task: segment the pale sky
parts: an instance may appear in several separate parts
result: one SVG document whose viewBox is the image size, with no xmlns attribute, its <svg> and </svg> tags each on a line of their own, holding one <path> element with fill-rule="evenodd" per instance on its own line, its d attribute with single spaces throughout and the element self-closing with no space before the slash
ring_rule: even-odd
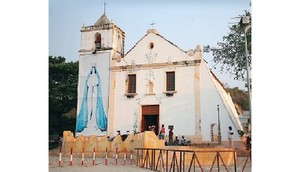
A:
<svg viewBox="0 0 300 172">
<path fill-rule="evenodd" d="M 234 18 L 245 13 L 245 10 L 251 11 L 250 0 L 156 0 L 147 1 L 137 0 L 106 0 L 106 14 L 108 18 L 125 32 L 125 53 L 129 50 L 145 35 L 147 30 L 153 27 L 159 31 L 161 35 L 184 50 L 194 49 L 198 43 L 200 46 L 207 45 L 216 46 L 229 31 L 229 25 L 239 20 Z M 81 36 L 80 30 L 82 25 L 93 25 L 100 17 L 104 11 L 104 0 L 49 0 L 49 55 L 56 56 L 63 56 L 69 61 L 79 61 L 80 40 Z M 230 87 L 238 87 L 245 89 L 245 82 L 240 82 L 233 80 L 233 76 L 230 77 L 229 74 L 221 74 L 218 68 L 212 70 L 222 82 Z M 213 64 L 211 54 L 204 53 L 204 58 L 208 63 L 211 68 Z M 152 26 L 149 24 L 156 23 Z"/>
</svg>

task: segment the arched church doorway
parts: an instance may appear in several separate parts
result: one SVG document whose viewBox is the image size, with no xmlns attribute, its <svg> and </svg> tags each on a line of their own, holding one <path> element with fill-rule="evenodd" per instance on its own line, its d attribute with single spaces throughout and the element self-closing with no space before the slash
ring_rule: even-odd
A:
<svg viewBox="0 0 300 172">
<path fill-rule="evenodd" d="M 149 126 L 155 125 L 155 134 L 158 135 L 159 123 L 159 105 L 143 105 L 142 108 L 142 113 L 141 128 L 141 132 L 147 131 Z"/>
</svg>

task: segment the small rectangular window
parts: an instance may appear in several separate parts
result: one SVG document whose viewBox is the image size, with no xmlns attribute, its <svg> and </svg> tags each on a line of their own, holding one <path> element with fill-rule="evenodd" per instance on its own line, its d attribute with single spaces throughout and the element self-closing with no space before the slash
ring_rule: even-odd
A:
<svg viewBox="0 0 300 172">
<path fill-rule="evenodd" d="M 173 71 L 171 72 L 166 72 L 166 91 L 175 91 L 175 72 Z"/>
<path fill-rule="evenodd" d="M 126 93 L 136 93 L 136 74 L 132 74 L 128 75 L 128 92 Z"/>
<path fill-rule="evenodd" d="M 96 32 L 96 36 L 94 37 L 96 37 L 95 42 L 96 50 L 100 50 L 101 48 L 101 34 L 97 33 Z"/>
</svg>

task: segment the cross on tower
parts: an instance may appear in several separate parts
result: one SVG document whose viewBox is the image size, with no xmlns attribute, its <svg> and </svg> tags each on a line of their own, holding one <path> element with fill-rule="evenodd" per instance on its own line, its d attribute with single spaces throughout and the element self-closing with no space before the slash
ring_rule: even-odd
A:
<svg viewBox="0 0 300 172">
<path fill-rule="evenodd" d="M 152 25 L 152 29 L 153 29 L 153 25 L 157 24 L 153 22 L 149 24 Z"/>
<path fill-rule="evenodd" d="M 104 2 L 104 15 L 106 12 L 106 2 Z"/>
</svg>

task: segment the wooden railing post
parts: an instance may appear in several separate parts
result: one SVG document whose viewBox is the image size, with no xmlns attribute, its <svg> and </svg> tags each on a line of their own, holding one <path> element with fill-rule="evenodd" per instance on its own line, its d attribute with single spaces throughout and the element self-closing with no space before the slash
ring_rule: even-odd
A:
<svg viewBox="0 0 300 172">
<path fill-rule="evenodd" d="M 236 172 L 237 171 L 236 164 L 236 151 L 233 151 L 234 161 L 234 171 Z"/>
<path fill-rule="evenodd" d="M 168 149 L 166 152 L 166 172 L 168 172 Z"/>
<path fill-rule="evenodd" d="M 225 171 L 230 171 L 230 169 L 236 172 L 241 170 L 242 172 L 245 171 L 247 165 L 247 171 L 248 169 L 249 161 L 251 161 L 251 151 L 239 150 L 199 150 L 201 151 L 191 150 L 164 149 L 148 148 L 136 148 L 136 152 L 137 156 L 136 160 L 139 167 L 148 169 L 156 171 L 177 171 L 184 172 L 187 165 L 188 171 L 196 171 L 199 167 L 202 172 L 204 171 L 203 166 L 211 166 L 209 171 L 213 171 L 213 168 L 219 172 L 224 168 Z M 211 165 L 206 163 L 201 162 L 206 158 L 203 159 L 202 153 L 209 154 L 209 156 L 215 154 L 214 158 Z M 239 161 L 240 154 L 238 152 L 244 152 L 249 153 L 245 157 L 246 153 L 242 154 L 244 160 Z M 171 157 L 170 168 L 169 165 L 169 151 L 173 151 Z M 158 156 L 156 159 L 156 151 L 158 151 Z M 185 158 L 187 152 L 188 159 Z M 177 159 L 179 154 L 179 160 Z M 250 166 L 251 169 L 251 163 Z"/>
<path fill-rule="evenodd" d="M 217 162 L 218 172 L 220 172 L 219 163 L 219 151 L 217 151 Z"/>
</svg>

